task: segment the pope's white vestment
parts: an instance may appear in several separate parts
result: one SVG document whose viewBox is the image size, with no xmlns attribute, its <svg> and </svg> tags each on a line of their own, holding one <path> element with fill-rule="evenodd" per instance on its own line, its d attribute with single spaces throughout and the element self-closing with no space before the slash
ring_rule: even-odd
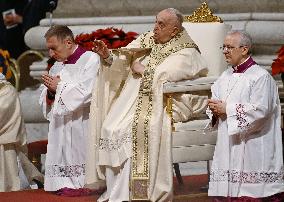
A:
<svg viewBox="0 0 284 202">
<path fill-rule="evenodd" d="M 185 79 L 191 79 L 206 75 L 207 71 L 206 65 L 197 48 L 185 30 L 165 44 L 154 44 L 153 31 L 143 34 L 124 49 L 119 50 L 121 54 L 113 61 L 112 66 L 101 69 L 93 93 L 91 111 L 91 135 L 89 141 L 87 173 L 86 184 L 97 184 L 105 180 L 108 189 L 97 201 L 121 202 L 141 198 L 153 201 L 172 201 L 172 177 L 171 136 L 171 121 L 169 116 L 165 111 L 163 100 L 163 83 L 170 81 L 177 81 Z M 142 77 L 131 72 L 129 68 L 134 60 L 141 62 L 146 68 Z M 132 56 L 132 51 L 137 53 Z"/>
<path fill-rule="evenodd" d="M 256 64 L 254 64 L 245 71 L 241 73 L 233 73 L 232 67 L 226 70 L 215 83 L 212 87 L 212 99 L 222 100 L 226 102 L 226 108 L 227 118 L 223 120 L 219 118 L 217 122 L 218 128 L 218 135 L 217 142 L 212 164 L 208 195 L 213 196 L 237 197 L 246 196 L 257 198 L 270 196 L 284 191 L 282 145 L 282 133 L 280 128 L 281 120 L 281 111 L 278 93 L 277 86 L 274 80 L 268 72 Z"/>
<path fill-rule="evenodd" d="M 61 80 L 58 85 L 56 91 L 55 99 L 51 106 L 47 104 L 47 88 L 43 85 L 40 99 L 40 103 L 43 109 L 43 113 L 50 122 L 49 127 L 47 152 L 45 166 L 45 182 L 44 187 L 46 191 L 55 191 L 61 188 L 67 187 L 70 188 L 81 188 L 84 186 L 85 174 L 86 147 L 88 128 L 90 102 L 93 83 L 96 77 L 97 71 L 100 63 L 99 56 L 93 52 L 87 51 L 82 54 L 73 62 L 71 64 L 59 62 L 55 63 L 50 70 L 50 74 L 59 76 Z"/>
</svg>

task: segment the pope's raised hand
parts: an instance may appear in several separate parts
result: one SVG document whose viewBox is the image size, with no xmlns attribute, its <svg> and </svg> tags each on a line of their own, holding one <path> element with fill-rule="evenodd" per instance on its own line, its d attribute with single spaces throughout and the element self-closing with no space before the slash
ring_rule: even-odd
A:
<svg viewBox="0 0 284 202">
<path fill-rule="evenodd" d="M 99 40 L 94 40 L 96 41 L 93 41 L 94 48 L 93 46 L 92 51 L 96 52 L 101 57 L 104 59 L 108 58 L 110 54 L 110 51 L 109 50 L 103 41 Z"/>
</svg>

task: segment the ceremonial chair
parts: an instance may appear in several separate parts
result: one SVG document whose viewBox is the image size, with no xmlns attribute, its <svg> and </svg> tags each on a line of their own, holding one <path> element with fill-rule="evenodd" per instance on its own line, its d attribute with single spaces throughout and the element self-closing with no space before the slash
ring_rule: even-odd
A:
<svg viewBox="0 0 284 202">
<path fill-rule="evenodd" d="M 11 58 L 9 60 L 9 69 L 11 70 L 12 74 L 12 78 L 7 80 L 10 82 L 11 82 L 18 92 L 20 88 L 20 70 L 18 65 L 15 59 Z"/>
<path fill-rule="evenodd" d="M 167 99 L 167 111 L 172 118 L 172 141 L 173 139 L 172 150 L 173 164 L 177 179 L 180 184 L 184 184 L 179 169 L 179 163 L 203 161 L 207 161 L 207 171 L 209 171 L 209 161 L 213 159 L 214 152 L 217 136 L 217 132 L 209 132 L 212 134 L 204 134 L 204 127 L 210 122 L 205 113 L 207 106 L 207 99 L 211 97 L 210 90 L 211 86 L 218 77 L 226 68 L 226 63 L 220 47 L 222 47 L 225 35 L 231 28 L 231 26 L 224 24 L 220 18 L 212 15 L 212 13 L 205 2 L 201 7 L 194 12 L 192 16 L 186 16 L 185 21 L 183 25 L 191 37 L 198 46 L 202 56 L 203 56 L 207 63 L 209 71 L 207 77 L 202 77 L 197 79 L 164 84 L 163 90 L 165 99 Z M 181 99 L 176 100 L 176 96 L 180 98 L 180 94 L 189 95 L 195 99 L 191 99 L 191 103 L 185 103 L 185 105 L 194 104 L 194 108 L 189 109 L 197 112 L 190 117 L 186 121 L 179 117 L 182 112 L 175 104 L 181 102 Z"/>
<path fill-rule="evenodd" d="M 15 60 L 13 62 L 17 68 L 18 69 L 18 73 L 20 76 L 20 68 L 21 70 L 21 80 L 20 77 L 17 80 L 18 85 L 17 89 L 19 90 L 23 90 L 24 88 L 33 86 L 39 83 L 40 82 L 36 80 L 31 77 L 29 68 L 32 63 L 36 61 L 40 61 L 44 59 L 44 55 L 37 51 L 33 50 L 28 50 L 23 53 Z M 38 170 L 41 171 L 41 156 L 42 154 L 46 154 L 47 146 L 47 140 L 38 140 L 40 141 L 30 142 L 28 145 L 28 157 Z"/>
<path fill-rule="evenodd" d="M 32 86 L 37 83 L 39 83 L 40 82 L 34 80 L 29 74 L 29 70 L 28 68 L 32 62 L 44 59 L 44 56 L 39 52 L 31 50 L 29 50 L 22 53 L 16 61 L 14 58 L 8 58 L 8 69 L 12 74 L 7 80 L 19 91 L 23 89 L 28 86 Z"/>
<path fill-rule="evenodd" d="M 33 79 L 35 78 L 31 77 L 36 75 L 29 75 L 31 74 L 30 69 L 31 64 L 36 61 L 41 61 L 45 58 L 43 54 L 37 51 L 33 50 L 28 50 L 24 52 L 17 58 L 16 62 L 19 68 L 21 73 L 21 78 L 19 79 L 20 87 L 19 85 L 19 90 L 22 90 L 26 88 L 27 87 L 32 87 L 40 83 L 39 80 Z"/>
<path fill-rule="evenodd" d="M 8 50 L 6 50 L 0 49 L 0 72 L 5 76 L 7 81 L 9 81 L 16 89 L 18 92 L 19 88 L 20 72 L 19 67 L 15 59 L 11 58 L 9 53 Z"/>
</svg>

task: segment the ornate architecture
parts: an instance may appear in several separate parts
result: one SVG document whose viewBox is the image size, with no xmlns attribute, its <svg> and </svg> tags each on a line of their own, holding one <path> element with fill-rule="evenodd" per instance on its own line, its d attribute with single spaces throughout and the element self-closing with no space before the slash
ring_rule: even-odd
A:
<svg viewBox="0 0 284 202">
<path fill-rule="evenodd" d="M 121 28 L 125 31 L 133 31 L 141 33 L 152 29 L 155 21 L 155 14 L 164 8 L 173 7 L 178 9 L 186 15 L 185 20 L 197 20 L 196 16 L 202 16 L 205 18 L 212 18 L 212 21 L 219 21 L 221 19 L 226 23 L 232 25 L 232 29 L 241 29 L 245 30 L 252 36 L 254 44 L 253 50 L 254 58 L 258 64 L 269 70 L 273 59 L 276 57 L 276 52 L 280 46 L 284 44 L 284 3 L 280 0 L 265 0 L 249 1 L 241 0 L 237 1 L 231 0 L 208 0 L 207 2 L 212 11 L 206 9 L 204 4 L 202 9 L 192 13 L 196 8 L 200 7 L 201 1 L 197 0 L 186 1 L 184 0 L 177 1 L 165 0 L 158 1 L 146 0 L 142 1 L 134 0 L 109 0 L 108 2 L 97 0 L 88 0 L 84 1 L 78 0 L 59 0 L 57 10 L 54 11 L 52 23 L 57 24 L 64 24 L 69 26 L 75 34 L 79 34 L 83 32 L 90 32 L 100 28 L 112 27 Z M 23 106 L 25 120 L 28 124 L 27 125 L 29 137 L 29 141 L 47 138 L 47 124 L 41 115 L 37 101 L 40 92 L 36 89 L 27 89 L 20 92 L 21 101 Z M 39 51 L 46 54 L 45 49 L 45 42 L 44 35 L 50 25 L 50 21 L 48 18 L 42 20 L 40 25 L 29 30 L 26 34 L 25 39 L 26 43 L 31 49 Z M 38 79 L 46 67 L 46 59 L 41 62 L 33 63 L 30 67 L 30 75 Z M 213 11 L 215 16 L 211 15 Z"/>
<path fill-rule="evenodd" d="M 170 0 L 161 0 L 157 1 L 147 0 L 139 1 L 141 0 L 110 0 L 106 1 L 96 0 L 59 0 L 58 3 L 58 7 L 54 13 L 54 17 L 58 18 L 67 17 L 89 17 L 112 16 L 151 16 L 157 14 L 160 10 L 171 7 L 177 8 L 179 10 L 183 13 L 189 15 L 198 8 L 203 1 L 201 0 L 180 0 L 176 1 Z M 256 12 L 261 13 L 279 13 L 284 12 L 284 5 L 282 0 L 257 0 L 253 1 L 241 0 L 236 1 L 232 0 L 206 0 L 209 6 L 215 14 L 218 13 L 252 13 Z"/>
</svg>

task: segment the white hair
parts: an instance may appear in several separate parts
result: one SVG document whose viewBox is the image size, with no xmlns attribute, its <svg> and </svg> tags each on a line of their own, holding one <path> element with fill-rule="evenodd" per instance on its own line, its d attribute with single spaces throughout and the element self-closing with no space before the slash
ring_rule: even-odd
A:
<svg viewBox="0 0 284 202">
<path fill-rule="evenodd" d="M 179 29 L 182 29 L 182 25 L 183 21 L 184 18 L 182 13 L 178 10 L 174 8 L 168 8 L 164 10 L 174 15 L 175 17 L 176 15 L 177 21 L 177 25 Z"/>
<path fill-rule="evenodd" d="M 246 32 L 242 30 L 234 30 L 230 31 L 226 34 L 229 35 L 233 35 L 238 34 L 240 37 L 240 42 L 239 46 L 245 46 L 249 48 L 249 52 L 251 51 L 252 45 L 252 39 L 250 35 Z"/>
</svg>

